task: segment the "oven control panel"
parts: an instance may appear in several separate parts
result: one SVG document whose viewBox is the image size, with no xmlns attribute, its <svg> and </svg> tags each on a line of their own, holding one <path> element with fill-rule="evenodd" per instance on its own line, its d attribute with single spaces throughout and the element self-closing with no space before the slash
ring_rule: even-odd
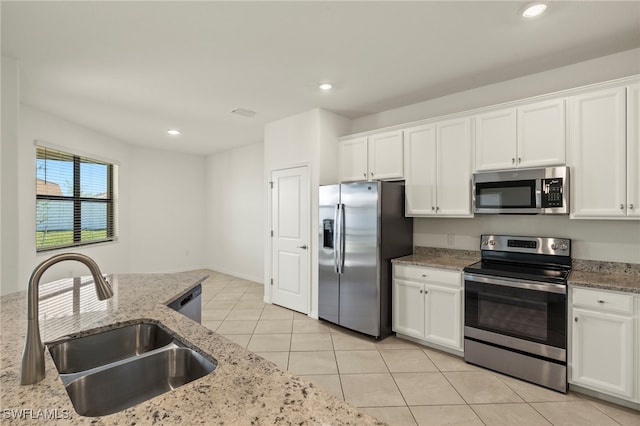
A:
<svg viewBox="0 0 640 426">
<path fill-rule="evenodd" d="M 481 250 L 492 251 L 517 252 L 521 253 L 553 255 L 566 256 L 570 256 L 571 240 L 569 239 L 542 237 L 525 237 L 497 235 L 482 235 L 480 248 Z"/>
<path fill-rule="evenodd" d="M 537 240 L 524 240 L 510 239 L 508 240 L 507 241 L 507 246 L 509 247 L 526 248 L 533 249 L 537 249 L 538 245 L 538 244 Z"/>
</svg>

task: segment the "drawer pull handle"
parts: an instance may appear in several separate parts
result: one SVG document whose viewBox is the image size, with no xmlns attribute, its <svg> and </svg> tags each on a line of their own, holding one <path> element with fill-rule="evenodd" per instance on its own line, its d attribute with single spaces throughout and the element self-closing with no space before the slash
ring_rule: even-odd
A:
<svg viewBox="0 0 640 426">
<path fill-rule="evenodd" d="M 602 304 L 606 302 L 603 300 L 597 300 L 597 304 L 598 303 Z"/>
<path fill-rule="evenodd" d="M 420 275 L 425 278 L 428 277 L 428 276 L 429 275 L 425 274 Z"/>
<path fill-rule="evenodd" d="M 578 317 L 575 317 L 574 320 L 576 322 L 578 322 Z"/>
</svg>

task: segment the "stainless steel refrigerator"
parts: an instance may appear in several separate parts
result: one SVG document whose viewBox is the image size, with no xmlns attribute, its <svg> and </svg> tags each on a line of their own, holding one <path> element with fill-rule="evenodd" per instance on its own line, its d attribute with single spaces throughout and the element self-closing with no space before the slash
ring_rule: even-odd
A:
<svg viewBox="0 0 640 426">
<path fill-rule="evenodd" d="M 391 333 L 391 259 L 413 253 L 413 220 L 404 216 L 404 182 L 360 182 L 323 186 L 319 187 L 319 295 L 318 306 L 320 319 L 378 338 L 383 338 Z"/>
</svg>

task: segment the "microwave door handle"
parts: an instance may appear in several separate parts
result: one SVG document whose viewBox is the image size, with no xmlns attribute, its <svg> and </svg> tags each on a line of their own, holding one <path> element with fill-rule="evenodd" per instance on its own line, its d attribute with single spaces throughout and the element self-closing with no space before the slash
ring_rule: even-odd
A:
<svg viewBox="0 0 640 426">
<path fill-rule="evenodd" d="M 535 179 L 535 208 L 537 209 L 541 209 L 542 207 L 542 179 Z"/>
</svg>

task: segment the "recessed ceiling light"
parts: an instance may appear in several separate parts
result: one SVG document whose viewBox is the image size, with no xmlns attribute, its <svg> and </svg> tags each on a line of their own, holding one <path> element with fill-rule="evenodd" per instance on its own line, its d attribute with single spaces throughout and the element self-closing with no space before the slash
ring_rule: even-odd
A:
<svg viewBox="0 0 640 426">
<path fill-rule="evenodd" d="M 168 131 L 167 129 L 167 134 L 171 135 L 172 136 L 177 136 L 181 134 L 181 132 L 179 130 L 175 129 L 169 129 Z"/>
<path fill-rule="evenodd" d="M 543 3 L 533 3 L 526 6 L 526 7 L 522 13 L 522 16 L 526 18 L 531 18 L 536 17 L 542 14 L 547 9 L 547 5 Z"/>
<path fill-rule="evenodd" d="M 328 91 L 332 89 L 333 87 L 334 86 L 330 83 L 322 83 L 317 87 L 323 91 Z"/>
</svg>

